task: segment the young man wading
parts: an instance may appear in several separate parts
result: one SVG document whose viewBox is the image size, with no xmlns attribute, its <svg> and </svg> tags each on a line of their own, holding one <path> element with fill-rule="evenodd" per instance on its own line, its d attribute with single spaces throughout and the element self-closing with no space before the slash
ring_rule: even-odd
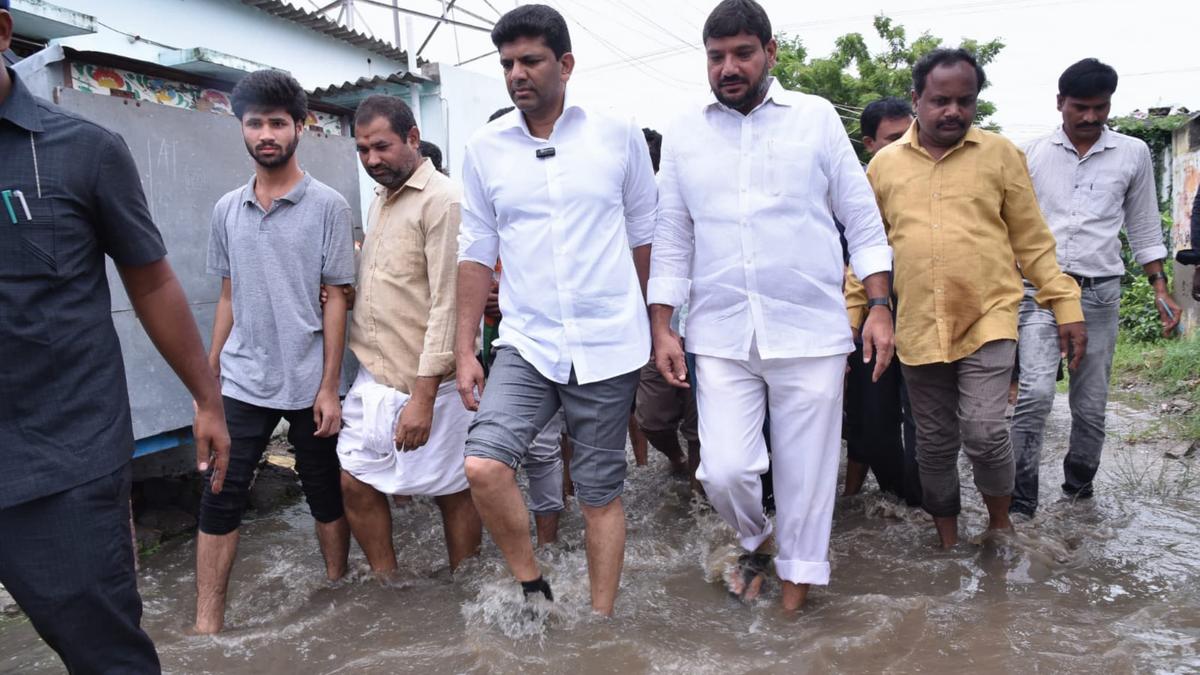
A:
<svg viewBox="0 0 1200 675">
<path fill-rule="evenodd" d="M 280 418 L 290 422 L 288 437 L 295 450 L 297 472 L 312 515 L 329 580 L 345 575 L 350 530 L 344 517 L 336 446 L 341 417 L 338 389 L 345 338 L 346 296 L 341 287 L 330 293 L 323 312 L 319 300 L 321 285 L 346 286 L 354 281 L 351 210 L 343 197 L 302 170 L 295 155 L 307 113 L 306 95 L 298 83 L 284 72 L 264 70 L 245 76 L 232 91 L 232 105 L 256 171 L 248 184 L 223 196 L 213 210 L 207 265 L 208 273 L 222 277 L 222 289 L 215 316 L 209 360 L 220 381 L 233 446 L 224 487 L 220 494 L 206 487 L 202 497 L 197 545 L 197 602 L 195 630 L 212 634 L 223 627 L 228 583 L 237 548 L 238 530 L 256 467 Z"/>
<path fill-rule="evenodd" d="M 456 352 L 458 388 L 466 408 L 477 411 L 466 442 L 466 471 L 478 512 L 527 596 L 553 597 L 533 554 L 526 508 L 513 476 L 532 441 L 561 406 L 573 450 L 571 475 L 584 518 L 592 608 L 600 614 L 612 614 L 623 561 L 626 523 L 620 497 L 626 473 L 625 438 L 639 371 L 649 355 L 649 330 L 643 294 L 656 206 L 654 177 L 642 132 L 632 121 L 614 119 L 571 100 L 566 87 L 575 63 L 566 23 L 557 11 L 544 5 L 523 5 L 501 17 L 492 33 L 516 112 L 486 126 L 467 143 L 464 161 L 464 203 L 459 252 Z M 498 256 L 505 261 L 498 295 L 502 314 L 497 353 L 486 387 L 474 344 Z"/>
</svg>

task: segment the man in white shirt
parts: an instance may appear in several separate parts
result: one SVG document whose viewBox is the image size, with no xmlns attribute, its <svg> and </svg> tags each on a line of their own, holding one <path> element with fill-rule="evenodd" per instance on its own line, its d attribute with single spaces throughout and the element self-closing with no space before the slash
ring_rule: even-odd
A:
<svg viewBox="0 0 1200 675">
<path fill-rule="evenodd" d="M 1069 375 L 1069 399 L 1072 418 L 1068 453 L 1063 461 L 1064 479 L 1061 490 L 1070 498 L 1092 497 L 1092 481 L 1098 469 L 1105 436 L 1105 414 L 1112 361 L 1117 339 L 1122 275 L 1126 272 L 1121 256 L 1120 230 L 1124 229 L 1135 259 L 1149 277 L 1165 335 L 1170 335 L 1179 321 L 1180 309 L 1170 294 L 1163 266 L 1166 255 L 1150 151 L 1144 141 L 1109 130 L 1106 124 L 1119 77 L 1113 68 L 1093 58 L 1074 63 L 1060 76 L 1057 103 L 1064 123 L 1049 135 L 1031 142 L 1024 151 L 1039 204 L 1057 243 L 1057 260 L 1062 270 L 1079 282 L 1088 337 L 1086 356 Z M 1016 465 L 1015 485 L 1010 511 L 1032 517 L 1038 505 L 1039 466 L 1045 424 L 1055 396 L 1055 379 L 1061 357 L 1053 312 L 1034 301 L 1035 288 L 1026 281 L 1026 294 L 1019 311 L 1019 389 L 1011 433 Z"/>
<path fill-rule="evenodd" d="M 643 290 L 648 271 L 656 205 L 655 182 L 641 129 L 631 121 L 613 119 L 571 102 L 565 87 L 575 64 L 566 23 L 558 12 L 544 5 L 523 5 L 502 16 L 491 32 L 516 109 L 477 132 L 465 149 L 463 220 L 460 230 L 456 354 L 458 389 L 467 408 L 478 411 L 468 433 L 465 468 L 479 514 L 527 596 L 553 597 L 533 555 L 526 508 L 515 481 L 515 471 L 534 438 L 561 406 L 572 446 L 571 475 L 585 521 L 592 608 L 600 614 L 611 615 L 623 561 L 626 527 L 620 498 L 626 473 L 625 436 L 639 371 L 649 355 L 650 340 Z M 502 316 L 497 355 L 484 393 L 484 373 L 475 358 L 475 339 L 498 255 L 505 262 L 498 296 Z"/>
<path fill-rule="evenodd" d="M 872 192 L 833 106 L 823 99 L 785 90 L 767 74 L 775 63 L 776 47 L 766 13 L 754 0 L 725 0 L 710 13 L 703 30 L 713 101 L 684 115 L 664 137 L 659 209 L 649 290 L 656 360 L 662 375 L 678 386 L 687 386 L 683 351 L 669 324 L 672 308 L 689 301 L 686 329 L 689 351 L 695 353 L 701 460 L 698 476 L 712 505 L 736 531 L 745 552 L 729 582 L 732 591 L 748 601 L 759 594 L 776 541 L 775 571 L 783 582 L 782 605 L 790 611 L 804 603 L 809 584 L 829 583 L 828 545 L 839 463 L 843 373 L 847 354 L 854 349 L 842 294 L 843 258 L 834 216 L 844 225 L 852 266 L 868 290 L 869 313 L 862 331 L 865 361 L 875 360 L 875 378 L 887 367 L 892 355 L 892 322 L 888 304 L 891 254 Z M 777 523 L 774 531 L 761 506 L 759 477 L 773 460 Z M 773 453 L 769 461 L 761 427 L 768 410 Z"/>
</svg>

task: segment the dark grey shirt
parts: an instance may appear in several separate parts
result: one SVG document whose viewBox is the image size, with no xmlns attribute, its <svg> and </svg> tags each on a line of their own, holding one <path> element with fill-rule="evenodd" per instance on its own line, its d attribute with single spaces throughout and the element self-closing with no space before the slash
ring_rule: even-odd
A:
<svg viewBox="0 0 1200 675">
<path fill-rule="evenodd" d="M 12 70 L 7 71 L 15 84 L 0 108 L 0 191 L 21 191 L 24 205 L 10 192 L 11 214 L 0 200 L 0 509 L 66 490 L 115 471 L 130 460 L 134 447 L 128 398 L 120 345 L 112 322 L 104 256 L 123 266 L 142 266 L 165 257 L 166 251 L 148 210 L 136 166 L 124 141 L 115 133 L 33 96 Z"/>
<path fill-rule="evenodd" d="M 275 200 L 267 211 L 256 200 L 254 178 L 245 186 L 226 194 L 215 206 L 212 217 L 207 266 L 208 273 L 231 279 L 234 325 L 221 353 L 222 394 L 243 402 L 272 409 L 297 410 L 312 407 L 323 374 L 324 344 L 322 311 L 319 302 L 320 285 L 351 285 L 355 277 L 351 210 L 345 199 L 336 191 L 307 174 L 289 193 Z"/>
</svg>

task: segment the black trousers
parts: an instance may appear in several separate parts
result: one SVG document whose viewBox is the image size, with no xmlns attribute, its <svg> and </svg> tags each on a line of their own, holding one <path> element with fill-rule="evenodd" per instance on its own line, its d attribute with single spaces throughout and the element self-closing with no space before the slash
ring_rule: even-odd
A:
<svg viewBox="0 0 1200 675">
<path fill-rule="evenodd" d="M 902 497 L 909 505 L 919 506 L 922 500 L 919 473 L 916 458 L 916 434 L 898 359 L 894 359 L 876 383 L 871 381 L 874 363 L 864 364 L 862 360 L 862 344 L 856 344 L 856 350 L 849 358 L 850 370 L 845 401 L 844 436 L 846 440 L 849 459 L 869 466 L 881 490 Z"/>
<path fill-rule="evenodd" d="M 198 529 L 206 534 L 225 535 L 239 528 L 258 466 L 270 440 L 271 435 L 281 418 L 289 421 L 288 441 L 292 444 L 296 459 L 295 467 L 312 516 L 320 523 L 329 523 L 343 517 L 343 504 L 340 485 L 340 465 L 337 454 L 337 436 L 321 438 L 314 436 L 316 429 L 312 408 L 297 410 L 279 410 L 265 408 L 223 396 L 224 409 L 231 440 L 230 460 L 221 492 L 214 494 L 211 489 L 211 468 L 204 483 Z"/>
<path fill-rule="evenodd" d="M 130 526 L 130 468 L 128 463 L 111 474 L 60 493 L 0 510 L 0 581 L 18 603 L 44 641 L 58 653 L 70 673 L 159 673 L 160 667 L 153 643 L 140 627 L 142 604 L 138 593 Z"/>
</svg>

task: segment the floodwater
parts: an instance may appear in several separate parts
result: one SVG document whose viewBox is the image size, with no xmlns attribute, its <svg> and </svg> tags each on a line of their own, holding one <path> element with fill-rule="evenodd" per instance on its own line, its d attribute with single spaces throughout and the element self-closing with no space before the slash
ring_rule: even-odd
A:
<svg viewBox="0 0 1200 675">
<path fill-rule="evenodd" d="M 497 550 L 490 544 L 452 580 L 445 567 L 439 518 L 433 504 L 421 501 L 395 513 L 395 535 L 403 582 L 387 588 L 370 579 L 360 552 L 352 548 L 352 579 L 327 584 L 304 504 L 295 504 L 246 523 L 232 585 L 226 632 L 214 638 L 187 635 L 193 609 L 193 541 L 177 541 L 142 563 L 145 627 L 158 645 L 165 670 L 180 673 L 590 673 L 961 672 L 1198 672 L 1200 664 L 1200 458 L 1165 459 L 1170 440 L 1155 436 L 1156 418 L 1116 402 L 1110 407 L 1109 440 L 1094 500 L 1075 504 L 1057 500 L 1068 413 L 1062 394 L 1055 403 L 1042 471 L 1043 508 L 1035 521 L 1018 525 L 1016 534 L 978 541 L 986 519 L 963 465 L 965 543 L 951 553 L 936 550 L 933 529 L 923 512 L 896 504 L 874 492 L 872 478 L 864 495 L 838 501 L 831 551 L 833 583 L 810 594 L 808 607 L 793 617 L 777 610 L 778 588 L 750 608 L 730 599 L 717 579 L 734 537 L 714 513 L 690 500 L 685 484 L 669 477 L 665 460 L 653 453 L 649 468 L 632 468 L 625 496 L 629 541 L 616 617 L 602 620 L 589 612 L 580 516 L 574 508 L 563 522 L 564 543 L 540 555 L 559 602 L 534 619 L 524 615 L 518 586 L 507 577 Z M 0 673 L 61 672 L 61 665 L 25 621 L 0 622 Z"/>
</svg>

